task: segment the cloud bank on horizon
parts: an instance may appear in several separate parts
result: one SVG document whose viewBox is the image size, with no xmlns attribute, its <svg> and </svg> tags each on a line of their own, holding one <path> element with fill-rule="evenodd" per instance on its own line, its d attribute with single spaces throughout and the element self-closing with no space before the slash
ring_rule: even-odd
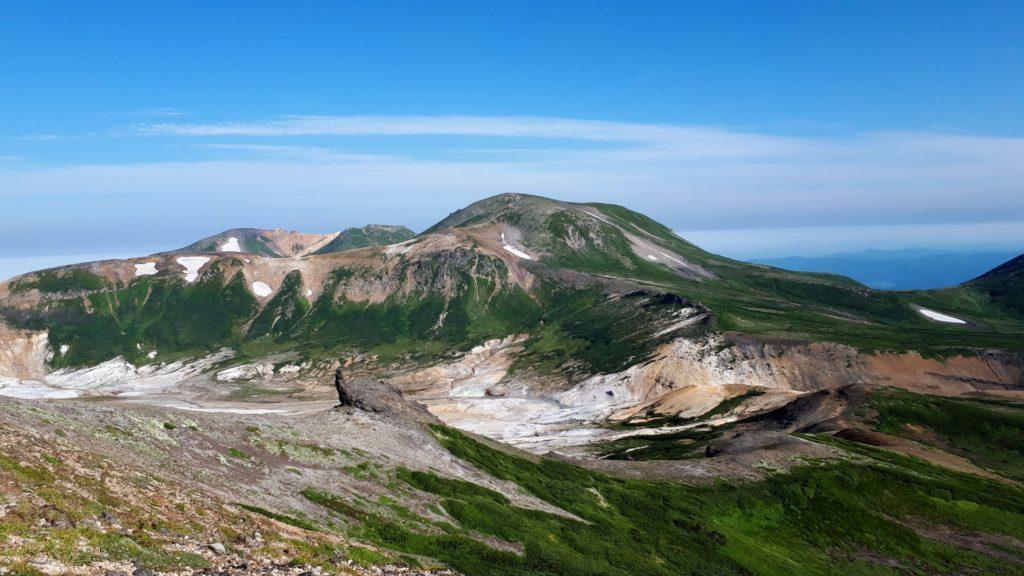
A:
<svg viewBox="0 0 1024 576">
<path fill-rule="evenodd" d="M 8 158 L 0 161 L 1 196 L 11 217 L 0 232 L 0 242 L 10 250 L 41 247 L 48 239 L 24 239 L 45 220 L 101 245 L 123 247 L 126 235 L 143 244 L 183 241 L 234 226 L 280 227 L 324 231 L 371 222 L 399 223 L 421 230 L 457 207 L 488 195 L 510 191 L 545 195 L 571 201 L 621 202 L 698 239 L 740 238 L 751 230 L 813 229 L 826 236 L 829 229 L 854 240 L 856 231 L 890 227 L 883 246 L 925 244 L 1024 245 L 1024 138 L 918 131 L 871 131 L 797 135 L 717 127 L 515 116 L 291 116 L 244 122 L 189 122 L 162 110 L 160 122 L 118 125 L 86 134 L 49 135 L 44 143 L 75 139 L 75 149 L 95 148 L 91 158 Z M 780 252 L 806 252 L 808 235 L 789 233 L 791 240 L 774 242 Z M 118 160 L 125 147 L 133 150 L 133 162 Z M 743 254 L 734 241 L 720 244 L 733 253 Z"/>
</svg>

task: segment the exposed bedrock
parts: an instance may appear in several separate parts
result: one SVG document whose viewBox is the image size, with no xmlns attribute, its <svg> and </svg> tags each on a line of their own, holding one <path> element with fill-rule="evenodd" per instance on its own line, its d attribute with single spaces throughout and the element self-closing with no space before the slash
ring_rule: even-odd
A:
<svg viewBox="0 0 1024 576">
<path fill-rule="evenodd" d="M 663 346 L 654 360 L 639 368 L 630 370 L 626 384 L 633 398 L 645 404 L 644 408 L 664 413 L 686 413 L 688 405 L 706 405 L 744 392 L 746 388 L 735 385 L 781 391 L 809 392 L 855 384 L 894 386 L 924 393 L 955 396 L 981 393 L 1011 395 L 1024 393 L 1024 356 L 991 351 L 977 356 L 955 356 L 947 358 L 924 358 L 915 352 L 895 353 L 862 353 L 851 347 L 829 343 L 809 343 L 745 336 L 727 335 L 701 339 L 680 339 Z"/>
<path fill-rule="evenodd" d="M 339 400 L 338 409 L 352 408 L 367 412 L 403 418 L 408 418 L 418 421 L 439 422 L 426 409 L 401 395 L 398 391 L 385 381 L 368 378 L 347 379 L 342 369 L 338 368 L 334 375 L 334 386 L 337 392 Z"/>
</svg>

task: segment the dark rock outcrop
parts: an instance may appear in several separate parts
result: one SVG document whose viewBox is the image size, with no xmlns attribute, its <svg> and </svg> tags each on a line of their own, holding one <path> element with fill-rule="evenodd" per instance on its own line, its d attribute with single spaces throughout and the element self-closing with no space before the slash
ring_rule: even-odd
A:
<svg viewBox="0 0 1024 576">
<path fill-rule="evenodd" d="M 341 368 L 335 371 L 334 385 L 339 397 L 339 408 L 352 408 L 367 412 L 392 416 L 406 417 L 425 422 L 440 422 L 423 407 L 404 398 L 394 387 L 382 380 L 367 378 L 346 379 Z"/>
<path fill-rule="evenodd" d="M 756 433 L 738 434 L 730 438 L 721 438 L 710 441 L 705 450 L 705 455 L 709 457 L 742 454 L 757 451 L 770 451 L 802 443 L 800 439 L 781 432 L 765 431 Z"/>
</svg>

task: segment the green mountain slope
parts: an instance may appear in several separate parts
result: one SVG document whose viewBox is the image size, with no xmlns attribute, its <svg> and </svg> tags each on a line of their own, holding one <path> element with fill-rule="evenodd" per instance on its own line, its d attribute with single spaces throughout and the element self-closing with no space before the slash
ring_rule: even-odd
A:
<svg viewBox="0 0 1024 576">
<path fill-rule="evenodd" d="M 359 228 L 349 228 L 341 232 L 332 240 L 321 248 L 315 251 L 315 254 L 323 254 L 373 246 L 379 246 L 399 243 L 413 238 L 417 235 L 409 229 L 403 226 L 375 225 L 369 225 Z"/>
<path fill-rule="evenodd" d="M 523 554 L 502 553 L 456 532 L 433 534 L 373 518 L 363 534 L 376 543 L 395 550 L 435 557 L 466 573 L 475 575 L 586 574 L 823 574 L 1011 574 L 1020 569 L 1021 548 L 1003 545 L 1023 537 L 1024 499 L 1019 488 L 944 469 L 902 456 L 822 436 L 806 438 L 833 446 L 853 457 L 800 466 L 762 481 L 693 486 L 675 482 L 613 478 L 554 459 L 529 460 L 492 448 L 450 428 L 434 427 L 439 439 L 453 454 L 502 479 L 518 483 L 525 491 L 580 517 L 580 522 L 514 507 L 504 496 L 470 483 L 419 472 L 404 474 L 403 479 L 415 489 L 435 496 L 461 527 L 506 541 L 523 543 Z M 957 538 L 940 538 L 939 525 L 955 530 Z M 330 499 L 313 496 L 318 502 L 330 507 Z"/>
<path fill-rule="evenodd" d="M 242 252 L 258 255 L 273 257 L 284 257 L 273 246 L 272 242 L 266 237 L 266 231 L 253 228 L 239 228 L 227 230 L 219 234 L 205 238 L 175 251 L 176 252 L 188 252 L 213 253 L 223 251 L 223 247 L 233 238 Z"/>
<path fill-rule="evenodd" d="M 173 252 L 182 253 L 244 253 L 267 257 L 301 257 L 313 254 L 325 254 L 359 248 L 392 244 L 415 238 L 415 233 L 403 226 L 380 225 L 368 225 L 361 227 L 353 227 L 340 232 L 329 234 L 310 234 L 277 229 L 271 230 L 248 228 L 231 229 L 203 239 Z"/>
<path fill-rule="evenodd" d="M 521 231 L 521 245 L 538 253 L 540 261 L 554 268 L 565 268 L 607 277 L 619 277 L 681 295 L 705 305 L 714 313 L 718 330 L 844 343 L 866 350 L 917 350 L 927 353 L 950 354 L 983 347 L 1024 349 L 1024 325 L 1017 318 L 1010 318 L 994 297 L 972 290 L 890 292 L 870 289 L 848 278 L 829 274 L 801 273 L 736 261 L 706 252 L 675 234 L 671 229 L 643 215 L 619 206 L 600 204 L 573 204 L 525 195 L 508 194 L 482 200 L 450 215 L 429 230 L 509 226 Z M 952 325 L 934 321 L 918 311 L 920 306 L 954 315 L 962 314 L 970 325 Z"/>
<path fill-rule="evenodd" d="M 985 274 L 967 283 L 968 287 L 982 292 L 992 301 L 997 304 L 1012 309 L 1024 318 L 1024 255 L 1021 255 L 999 266 Z"/>
<path fill-rule="evenodd" d="M 947 355 L 987 349 L 1024 350 L 1024 316 L 1013 311 L 1019 296 L 1019 260 L 960 288 L 935 291 L 884 292 L 870 289 L 842 276 L 793 272 L 726 259 L 702 250 L 650 218 L 617 205 L 568 203 L 534 196 L 506 194 L 482 200 L 450 215 L 414 240 L 398 246 L 336 252 L 341 248 L 407 237 L 409 230 L 373 226 L 323 244 L 319 253 L 295 259 L 249 259 L 214 253 L 194 284 L 184 281 L 174 253 L 156 257 L 159 274 L 136 277 L 131 261 L 102 262 L 25 275 L 0 288 L 0 316 L 10 326 L 50 331 L 51 346 L 68 345 L 69 354 L 53 358 L 53 365 L 82 365 L 118 356 L 137 360 L 142 350 L 155 350 L 167 358 L 232 346 L 243 351 L 297 350 L 311 358 L 360 351 L 377 353 L 385 362 L 399 358 L 427 359 L 516 333 L 530 334 L 523 366 L 581 376 L 618 370 L 646 359 L 658 345 L 680 335 L 714 330 L 848 344 L 864 350 L 915 350 L 927 354 Z M 277 231 L 248 237 L 245 230 L 229 232 L 243 245 L 269 239 L 280 250 L 309 250 L 309 236 Z M 255 294 L 253 281 L 273 278 L 273 295 L 266 299 Z M 920 312 L 921 307 L 963 319 L 963 323 L 939 322 Z M 692 314 L 705 319 L 686 325 L 681 315 Z"/>
</svg>

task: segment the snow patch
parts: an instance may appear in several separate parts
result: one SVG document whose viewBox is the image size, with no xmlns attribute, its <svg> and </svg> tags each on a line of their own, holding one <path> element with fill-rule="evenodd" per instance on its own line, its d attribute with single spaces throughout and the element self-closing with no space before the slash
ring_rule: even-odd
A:
<svg viewBox="0 0 1024 576">
<path fill-rule="evenodd" d="M 672 260 L 681 265 L 689 267 L 689 265 L 685 262 L 666 253 L 662 251 L 661 254 L 667 258 L 671 259 Z"/>
<path fill-rule="evenodd" d="M 420 240 L 416 238 L 415 238 L 402 242 L 385 246 L 385 254 L 392 255 L 405 254 L 410 251 L 415 243 Z"/>
<path fill-rule="evenodd" d="M 588 215 L 596 219 L 611 225 L 615 226 L 612 222 L 603 217 L 597 215 L 589 211 L 585 210 L 583 212 Z"/>
<path fill-rule="evenodd" d="M 219 250 L 222 252 L 243 252 L 240 246 L 238 239 L 235 237 L 229 237 L 225 243 L 221 245 Z"/>
<path fill-rule="evenodd" d="M 650 260 L 654 262 L 659 262 L 659 259 L 656 257 L 652 255 L 648 254 L 647 257 Z"/>
<path fill-rule="evenodd" d="M 657 338 L 665 335 L 685 327 L 698 323 L 708 317 L 708 314 L 693 315 L 697 310 L 693 308 L 688 308 L 686 314 L 681 314 L 682 320 L 672 324 L 665 328 L 654 334 L 653 337 Z"/>
<path fill-rule="evenodd" d="M 152 359 L 154 359 L 157 355 L 158 352 L 155 349 L 147 354 L 147 358 Z"/>
<path fill-rule="evenodd" d="M 508 244 L 506 241 L 504 231 L 501 235 L 502 246 L 505 250 L 523 259 L 532 260 L 532 257 L 528 254 Z"/>
<path fill-rule="evenodd" d="M 60 346 L 60 355 L 63 356 L 68 352 L 70 348 L 68 344 L 63 344 L 61 345 Z"/>
<path fill-rule="evenodd" d="M 923 315 L 934 320 L 941 322 L 959 324 L 967 324 L 964 320 L 924 308 L 919 308 L 918 311 Z"/>
<path fill-rule="evenodd" d="M 190 283 L 196 280 L 198 277 L 200 269 L 208 262 L 210 261 L 210 257 L 192 256 L 187 256 L 183 257 L 179 257 L 175 260 L 186 269 L 184 276 L 185 281 Z"/>
<path fill-rule="evenodd" d="M 313 293 L 312 289 L 307 288 L 305 294 L 307 297 L 311 297 L 313 294 Z"/>
<path fill-rule="evenodd" d="M 266 297 L 274 293 L 270 286 L 265 283 L 261 281 L 257 281 L 252 283 L 252 289 L 255 294 L 260 297 Z"/>
<path fill-rule="evenodd" d="M 147 262 L 143 263 L 138 263 L 134 264 L 136 277 L 140 276 L 153 275 L 157 273 L 156 262 Z"/>
</svg>

